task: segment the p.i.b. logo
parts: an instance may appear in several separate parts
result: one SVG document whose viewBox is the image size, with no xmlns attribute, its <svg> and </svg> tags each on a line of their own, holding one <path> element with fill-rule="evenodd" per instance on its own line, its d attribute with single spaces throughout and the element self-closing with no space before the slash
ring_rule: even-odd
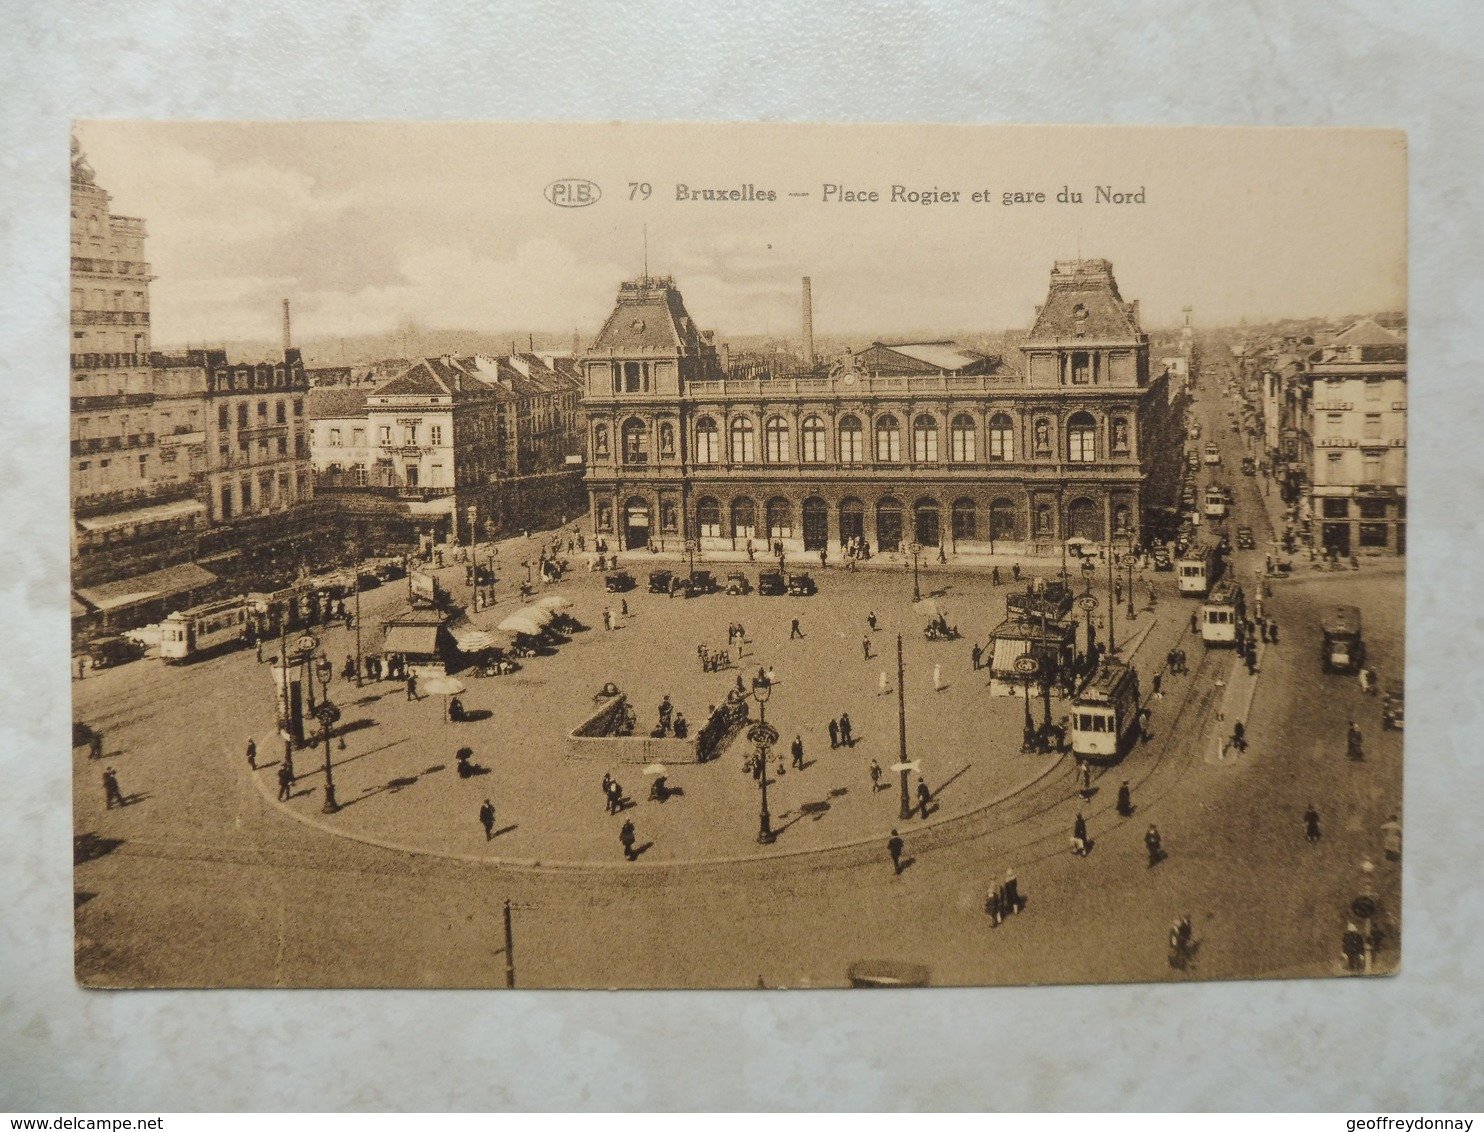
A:
<svg viewBox="0 0 1484 1132">
<path fill-rule="evenodd" d="M 568 208 L 576 208 L 585 207 L 596 203 L 601 199 L 602 193 L 601 189 L 595 182 L 581 178 L 562 178 L 549 183 L 544 190 L 544 195 L 549 202 L 559 207 Z"/>
</svg>

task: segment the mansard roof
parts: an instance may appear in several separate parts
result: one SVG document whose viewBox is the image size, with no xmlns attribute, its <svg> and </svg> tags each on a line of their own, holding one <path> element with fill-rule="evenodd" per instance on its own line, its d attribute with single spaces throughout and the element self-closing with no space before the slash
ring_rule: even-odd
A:
<svg viewBox="0 0 1484 1132">
<path fill-rule="evenodd" d="M 485 386 L 459 361 L 450 357 L 431 357 L 417 360 L 404 373 L 376 390 L 377 396 L 450 396 L 457 393 L 482 392 Z"/>
<path fill-rule="evenodd" d="M 1135 345 L 1145 338 L 1139 326 L 1137 302 L 1125 302 L 1119 292 L 1110 261 L 1103 259 L 1081 259 L 1056 262 L 1052 270 L 1047 300 L 1040 308 L 1026 343 L 1084 338 L 1090 341 L 1124 341 Z"/>
<path fill-rule="evenodd" d="M 598 334 L 589 352 L 622 354 L 658 350 L 694 353 L 699 351 L 703 337 L 686 310 L 683 300 L 671 277 L 643 277 L 621 283 L 615 308 Z"/>
</svg>

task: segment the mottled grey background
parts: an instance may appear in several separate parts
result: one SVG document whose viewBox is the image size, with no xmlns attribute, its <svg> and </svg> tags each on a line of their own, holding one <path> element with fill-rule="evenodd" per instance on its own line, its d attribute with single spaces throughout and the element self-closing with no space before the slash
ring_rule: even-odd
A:
<svg viewBox="0 0 1484 1132">
<path fill-rule="evenodd" d="M 0 510 L 5 676 L 0 682 L 0 861 L 0 1110 L 639 1108 L 1379 1109 L 1484 1108 L 1484 906 L 1481 896 L 1480 588 L 1478 359 L 1484 343 L 1479 135 L 1484 7 L 1464 2 L 1256 0 L 1249 3 L 817 3 L 473 3 L 134 0 L 129 4 L 10 0 L 0 50 L 0 259 L 6 287 L 0 306 Z M 71 117 L 899 120 L 1400 126 L 1410 133 L 1412 425 L 1405 973 L 1393 980 L 1179 986 L 845 993 L 83 992 L 72 986 L 67 738 L 66 126 Z"/>
</svg>

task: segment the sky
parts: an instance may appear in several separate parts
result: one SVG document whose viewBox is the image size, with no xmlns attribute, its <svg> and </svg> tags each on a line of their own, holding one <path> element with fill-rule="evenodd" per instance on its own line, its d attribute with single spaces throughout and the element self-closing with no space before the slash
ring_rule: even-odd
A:
<svg viewBox="0 0 1484 1132">
<path fill-rule="evenodd" d="M 1198 326 L 1405 309 L 1405 148 L 1399 132 L 1360 130 L 703 124 L 240 123 L 78 122 L 74 131 L 115 213 L 146 219 L 155 346 L 277 338 L 283 298 L 291 299 L 296 339 L 388 333 L 406 326 L 496 332 L 520 329 L 591 338 L 611 309 L 619 283 L 645 270 L 675 277 L 693 319 L 719 336 L 798 333 L 800 276 L 812 276 L 816 333 L 872 339 L 968 330 L 991 333 L 1030 325 L 1054 261 L 1078 257 L 1111 259 L 1124 299 L 1139 299 L 1145 328 L 1176 325 L 1188 304 Z M 568 178 L 594 183 L 602 197 L 587 207 L 555 207 L 547 186 Z M 680 187 L 773 191 L 776 201 L 679 201 Z M 891 202 L 892 187 L 958 192 L 957 202 Z M 825 185 L 880 196 L 876 202 L 823 200 Z M 1096 186 L 1142 196 L 1142 203 L 1098 202 Z M 1044 201 L 1005 205 L 1005 192 L 1043 193 Z M 1083 194 L 1082 204 L 1057 202 L 1062 189 Z"/>
</svg>

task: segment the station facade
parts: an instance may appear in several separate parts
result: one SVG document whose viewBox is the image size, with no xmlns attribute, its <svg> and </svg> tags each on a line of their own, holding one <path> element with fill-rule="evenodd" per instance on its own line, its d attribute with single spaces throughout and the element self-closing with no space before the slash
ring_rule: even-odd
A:
<svg viewBox="0 0 1484 1132">
<path fill-rule="evenodd" d="M 696 329 L 672 280 L 648 277 L 622 284 L 614 311 L 583 359 L 589 459 L 587 478 L 593 529 L 624 549 L 681 550 L 690 538 L 701 551 L 839 552 L 856 539 L 875 552 L 900 550 L 911 543 L 957 553 L 1052 554 L 1070 537 L 1126 545 L 1141 540 L 1148 526 L 1151 495 L 1163 505 L 1178 483 L 1180 413 L 1165 373 L 1151 378 L 1147 337 L 1139 327 L 1137 303 L 1123 302 L 1107 260 L 1057 262 L 1047 296 L 1014 364 L 945 343 L 874 344 L 869 350 L 795 376 L 737 379 L 725 375 L 710 335 Z"/>
</svg>

